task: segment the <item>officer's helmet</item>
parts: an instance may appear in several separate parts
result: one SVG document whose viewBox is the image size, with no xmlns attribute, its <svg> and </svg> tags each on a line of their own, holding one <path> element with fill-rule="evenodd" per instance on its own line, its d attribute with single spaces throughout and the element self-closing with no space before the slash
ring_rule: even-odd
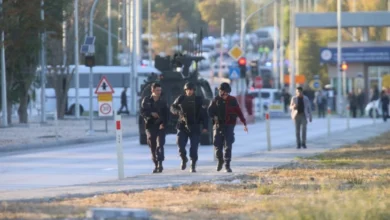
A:
<svg viewBox="0 0 390 220">
<path fill-rule="evenodd" d="M 230 93 L 231 92 L 231 88 L 229 84 L 225 82 L 223 84 L 222 82 L 218 89 L 227 93 Z"/>
<path fill-rule="evenodd" d="M 189 82 L 184 85 L 184 90 L 194 90 L 195 92 L 195 85 L 193 83 Z"/>
</svg>

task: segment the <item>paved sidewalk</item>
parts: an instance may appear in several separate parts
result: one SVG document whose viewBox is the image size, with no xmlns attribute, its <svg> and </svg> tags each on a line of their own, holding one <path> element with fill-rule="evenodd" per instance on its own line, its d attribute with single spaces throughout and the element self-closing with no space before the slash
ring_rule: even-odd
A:
<svg viewBox="0 0 390 220">
<path fill-rule="evenodd" d="M 154 188 L 158 188 L 188 184 L 195 182 L 218 181 L 229 179 L 233 179 L 241 174 L 253 172 L 278 166 L 291 162 L 298 156 L 302 157 L 309 156 L 342 146 L 355 143 L 359 141 L 374 137 L 390 130 L 390 124 L 382 123 L 372 126 L 363 126 L 341 132 L 333 133 L 331 137 L 323 136 L 308 140 L 308 149 L 303 149 L 299 150 L 295 149 L 295 144 L 275 149 L 270 152 L 266 151 L 259 151 L 241 157 L 233 158 L 232 167 L 234 173 L 230 174 L 215 171 L 215 163 L 208 162 L 200 163 L 195 174 L 189 173 L 188 170 L 184 171 L 177 169 L 167 169 L 161 174 L 152 174 L 140 175 L 119 181 L 113 181 L 71 186 L 28 190 L 0 191 L 0 200 L 30 200 L 43 199 L 47 201 L 54 198 L 91 196 L 99 194 L 111 192 L 136 191 Z"/>
<path fill-rule="evenodd" d="M 58 135 L 56 139 L 56 126 L 54 120 L 49 118 L 45 124 L 41 124 L 37 118 L 28 124 L 13 124 L 9 127 L 5 128 L 0 128 L 0 153 L 17 151 L 31 149 L 68 145 L 72 144 L 89 143 L 108 140 L 111 139 L 115 140 L 115 121 L 112 119 L 107 121 L 107 133 L 106 130 L 106 124 L 105 120 L 99 119 L 94 119 L 93 122 L 94 135 L 87 135 L 87 131 L 89 130 L 89 117 L 83 117 L 80 119 L 70 119 L 58 120 L 57 131 Z M 138 122 L 135 117 L 122 116 L 122 122 L 123 136 L 126 137 L 138 135 Z"/>
</svg>

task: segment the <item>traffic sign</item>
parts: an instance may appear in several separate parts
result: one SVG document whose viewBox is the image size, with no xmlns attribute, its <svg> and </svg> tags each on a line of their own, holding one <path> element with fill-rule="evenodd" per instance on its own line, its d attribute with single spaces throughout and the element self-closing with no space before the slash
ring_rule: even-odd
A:
<svg viewBox="0 0 390 220">
<path fill-rule="evenodd" d="M 113 116 L 112 103 L 113 102 L 98 102 L 99 104 L 99 116 Z"/>
<path fill-rule="evenodd" d="M 99 94 L 110 93 L 110 94 L 114 93 L 114 91 L 111 85 L 108 81 L 105 76 L 103 76 L 100 81 L 97 87 L 96 86 L 95 94 Z"/>
<path fill-rule="evenodd" d="M 237 45 L 234 46 L 234 47 L 230 49 L 228 53 L 233 59 L 237 61 L 243 54 L 243 50 Z"/>
<path fill-rule="evenodd" d="M 263 82 L 261 77 L 260 76 L 256 76 L 255 78 L 254 87 L 257 88 L 261 89 L 263 85 Z"/>
<path fill-rule="evenodd" d="M 110 93 L 101 93 L 103 94 L 98 94 L 98 101 L 101 102 L 112 102 L 112 94 Z"/>
<path fill-rule="evenodd" d="M 316 80 L 312 80 L 310 83 L 310 86 L 312 89 L 317 91 L 321 89 L 322 85 L 321 81 L 317 79 Z"/>
<path fill-rule="evenodd" d="M 237 67 L 229 67 L 229 78 L 232 79 L 239 79 L 240 77 L 240 69 Z"/>
</svg>

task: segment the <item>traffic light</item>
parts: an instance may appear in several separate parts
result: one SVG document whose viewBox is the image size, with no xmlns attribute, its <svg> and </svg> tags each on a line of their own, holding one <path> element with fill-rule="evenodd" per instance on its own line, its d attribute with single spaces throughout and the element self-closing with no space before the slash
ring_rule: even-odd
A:
<svg viewBox="0 0 390 220">
<path fill-rule="evenodd" d="M 259 75 L 258 62 L 257 60 L 253 60 L 253 62 L 252 60 L 250 64 L 251 72 L 252 76 L 257 76 Z"/>
<path fill-rule="evenodd" d="M 246 64 L 247 63 L 246 58 L 242 57 L 238 60 L 238 64 L 240 69 L 240 78 L 246 78 L 246 73 L 247 69 Z"/>
<path fill-rule="evenodd" d="M 94 56 L 85 56 L 85 66 L 91 67 L 95 66 L 95 60 Z"/>
<path fill-rule="evenodd" d="M 340 71 L 346 71 L 348 68 L 348 66 L 346 62 L 344 61 L 340 66 Z"/>
</svg>

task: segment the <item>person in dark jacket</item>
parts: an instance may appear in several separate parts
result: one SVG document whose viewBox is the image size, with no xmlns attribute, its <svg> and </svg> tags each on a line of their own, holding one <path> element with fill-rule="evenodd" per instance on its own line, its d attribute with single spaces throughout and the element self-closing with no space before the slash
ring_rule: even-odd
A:
<svg viewBox="0 0 390 220">
<path fill-rule="evenodd" d="M 352 92 L 349 95 L 349 104 L 350 110 L 352 114 L 352 117 L 355 118 L 356 118 L 357 114 L 358 100 L 357 96 Z"/>
<path fill-rule="evenodd" d="M 151 151 L 152 157 L 155 167 L 152 173 L 158 173 L 163 171 L 164 152 L 165 136 L 166 136 L 165 131 L 166 126 L 169 119 L 169 111 L 168 106 L 166 101 L 161 98 L 161 91 L 162 93 L 161 84 L 155 83 L 151 85 L 152 95 L 144 97 L 141 104 L 140 113 L 145 121 L 145 126 L 147 138 L 147 141 Z"/>
<path fill-rule="evenodd" d="M 234 130 L 238 116 L 244 125 L 244 131 L 249 131 L 246 124 L 246 120 L 244 117 L 236 98 L 228 94 L 231 92 L 231 86 L 227 83 L 222 83 L 219 88 L 219 96 L 215 97 L 208 108 L 208 112 L 209 116 L 213 119 L 213 128 L 214 132 L 213 136 L 213 140 L 215 151 L 216 158 L 218 158 L 217 171 L 220 171 L 225 163 L 225 172 L 232 172 L 230 165 L 232 155 L 232 146 L 235 140 L 234 135 Z M 224 155 L 223 152 L 223 147 L 224 149 Z"/>
<path fill-rule="evenodd" d="M 282 92 L 282 93 L 284 104 L 284 112 L 287 113 L 288 113 L 289 106 L 290 102 L 291 96 L 284 88 Z"/>
<path fill-rule="evenodd" d="M 207 133 L 208 126 L 208 122 L 207 113 L 203 106 L 203 97 L 195 95 L 195 85 L 192 83 L 186 83 L 184 87 L 185 95 L 181 95 L 175 100 L 170 109 L 172 114 L 179 116 L 177 127 L 177 143 L 179 151 L 179 154 L 182 160 L 181 167 L 182 171 L 186 169 L 186 164 L 188 160 L 186 153 L 186 146 L 189 138 L 190 140 L 190 145 L 189 154 L 191 161 L 191 167 L 190 172 L 196 172 L 196 163 L 198 159 L 198 148 L 200 140 L 201 130 L 201 124 L 202 126 L 202 132 Z"/>
<path fill-rule="evenodd" d="M 119 110 L 118 109 L 118 114 L 124 113 L 122 112 L 123 108 L 126 108 L 126 111 L 123 111 L 128 114 L 129 114 L 129 112 L 127 104 L 127 96 L 126 91 L 127 93 L 127 88 L 125 87 L 122 92 L 121 95 L 121 106 Z"/>
<path fill-rule="evenodd" d="M 380 101 L 380 105 L 382 109 L 382 114 L 384 122 L 386 122 L 388 117 L 389 117 L 389 105 L 390 101 L 388 95 L 387 95 L 385 90 L 384 89 L 381 93 Z"/>
<path fill-rule="evenodd" d="M 363 117 L 364 115 L 364 109 L 365 99 L 365 95 L 363 91 L 361 90 L 363 89 L 358 89 L 357 101 L 359 110 L 360 110 L 360 117 Z"/>
</svg>

